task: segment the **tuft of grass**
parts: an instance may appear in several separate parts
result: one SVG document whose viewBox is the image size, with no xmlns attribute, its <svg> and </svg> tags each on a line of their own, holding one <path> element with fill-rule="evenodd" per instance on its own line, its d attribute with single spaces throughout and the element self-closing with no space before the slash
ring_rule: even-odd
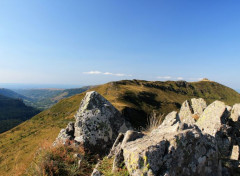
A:
<svg viewBox="0 0 240 176">
<path fill-rule="evenodd" d="M 149 116 L 147 120 L 147 124 L 145 129 L 144 129 L 141 131 L 145 134 L 148 134 L 155 129 L 159 127 L 162 123 L 164 119 L 164 115 L 163 114 L 157 115 L 157 114 L 154 110 Z"/>
</svg>

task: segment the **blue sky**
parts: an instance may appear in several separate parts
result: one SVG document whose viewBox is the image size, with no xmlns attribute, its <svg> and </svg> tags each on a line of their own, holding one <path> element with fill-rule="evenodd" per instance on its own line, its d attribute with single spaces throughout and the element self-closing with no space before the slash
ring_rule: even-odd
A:
<svg viewBox="0 0 240 176">
<path fill-rule="evenodd" d="M 234 88 L 240 88 L 239 76 L 240 72 L 240 1 L 227 0 L 150 0 L 89 0 L 85 1 L 79 0 L 34 0 L 0 0 L 0 83 L 50 84 L 59 84 L 80 85 L 99 84 L 114 80 L 129 79 L 162 80 L 180 80 L 195 81 L 205 77 Z"/>
</svg>

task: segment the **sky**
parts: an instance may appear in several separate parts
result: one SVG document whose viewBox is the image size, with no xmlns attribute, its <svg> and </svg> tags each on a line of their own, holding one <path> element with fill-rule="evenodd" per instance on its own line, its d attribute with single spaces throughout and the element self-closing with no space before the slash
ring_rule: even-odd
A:
<svg viewBox="0 0 240 176">
<path fill-rule="evenodd" d="M 69 85 L 95 85 L 117 80 L 130 79 L 157 80 L 155 81 L 176 80 L 197 81 L 203 77 L 226 85 L 235 89 L 240 89 L 239 77 L 240 73 L 240 1 L 235 0 L 147 0 L 52 0 L 0 0 L 0 84 L 41 84 L 46 85 L 50 84 Z"/>
</svg>

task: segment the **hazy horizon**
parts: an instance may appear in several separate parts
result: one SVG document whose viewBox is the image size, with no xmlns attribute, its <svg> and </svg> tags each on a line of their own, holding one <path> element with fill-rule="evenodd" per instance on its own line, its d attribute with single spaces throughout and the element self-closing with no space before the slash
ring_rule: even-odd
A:
<svg viewBox="0 0 240 176">
<path fill-rule="evenodd" d="M 0 83 L 0 88 L 4 88 L 13 90 L 22 89 L 69 89 L 80 88 L 86 86 L 90 86 L 101 85 L 99 84 L 94 84 L 90 85 L 84 84 L 85 85 L 75 84 L 31 84 L 23 83 L 25 84 L 17 83 Z M 231 88 L 240 93 L 240 88 L 229 87 Z M 158 80 L 146 80 L 149 81 L 160 81 Z M 105 83 L 100 83 L 103 84 L 108 82 L 103 82 Z M 180 81 L 180 80 L 174 80 L 176 81 Z M 165 80 L 168 81 L 172 81 L 170 80 Z M 186 80 L 182 80 L 181 81 L 185 81 Z M 228 86 L 228 87 L 230 86 L 226 85 L 224 86 Z M 223 83 L 218 82 L 221 84 Z M 213 81 L 212 79 L 211 81 Z M 190 80 L 189 82 L 191 82 Z"/>
</svg>

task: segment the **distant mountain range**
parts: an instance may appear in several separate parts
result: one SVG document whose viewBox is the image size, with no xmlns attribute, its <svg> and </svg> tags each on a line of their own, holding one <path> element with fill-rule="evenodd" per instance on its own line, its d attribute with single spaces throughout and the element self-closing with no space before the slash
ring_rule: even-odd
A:
<svg viewBox="0 0 240 176">
<path fill-rule="evenodd" d="M 0 133 L 1 133 L 10 129 L 29 119 L 43 110 L 47 109 L 62 99 L 77 94 L 82 93 L 92 87 L 90 86 L 80 88 L 72 89 L 19 89 L 13 90 L 2 88 L 0 88 Z"/>
<path fill-rule="evenodd" d="M 69 97 L 73 95 L 81 93 L 92 87 L 90 86 L 86 86 L 81 88 L 67 89 L 56 89 L 52 88 L 48 89 L 14 89 L 15 92 L 25 97 L 24 99 L 23 97 L 24 103 L 26 103 L 28 105 L 36 108 L 42 110 L 50 108 L 50 107 L 62 99 L 65 98 Z"/>
<path fill-rule="evenodd" d="M 28 100 L 32 100 L 30 98 L 26 97 L 23 95 L 19 94 L 12 90 L 4 88 L 0 88 L 0 95 L 15 99 L 19 99 L 26 100 L 24 99 Z"/>
<path fill-rule="evenodd" d="M 2 88 L 11 89 L 11 90 L 16 89 L 37 89 L 52 88 L 65 89 L 69 89 L 82 87 L 85 85 L 71 85 L 67 84 L 69 85 L 63 84 L 29 84 L 13 83 L 0 83 L 0 87 Z"/>
<path fill-rule="evenodd" d="M 1 95 L 0 96 L 0 133 L 1 133 L 10 129 L 27 120 L 40 112 L 40 111 L 35 108 L 28 106 L 25 105 L 21 99 L 19 99 L 19 96 L 17 99 L 11 98 Z M 10 93 L 9 95 L 13 96 L 14 97 L 18 95 L 16 94 L 15 94 L 10 91 L 8 91 L 4 90 L 5 93 Z"/>
</svg>

